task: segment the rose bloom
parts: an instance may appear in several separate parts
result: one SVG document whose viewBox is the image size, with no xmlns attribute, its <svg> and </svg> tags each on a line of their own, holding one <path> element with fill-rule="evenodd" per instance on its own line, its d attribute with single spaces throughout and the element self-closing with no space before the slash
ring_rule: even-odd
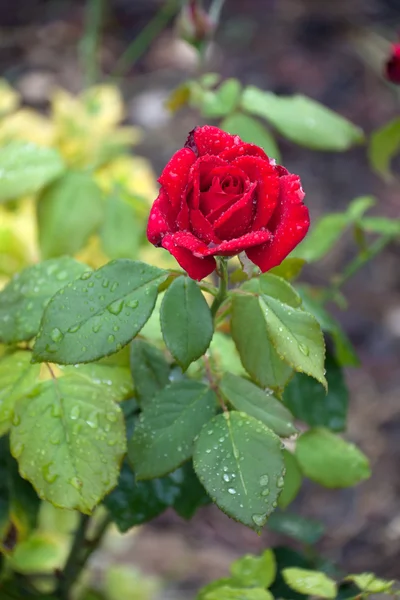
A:
<svg viewBox="0 0 400 600">
<path fill-rule="evenodd" d="M 307 207 L 302 202 L 304 195 L 299 177 L 290 173 L 283 167 L 275 164 L 259 146 L 242 142 L 238 135 L 231 135 L 215 127 L 206 125 L 194 129 L 189 135 L 184 148 L 175 153 L 164 169 L 159 180 L 161 188 L 151 210 L 147 231 L 148 240 L 156 246 L 161 246 L 169 251 L 192 279 L 199 280 L 209 275 L 216 267 L 215 255 L 229 257 L 245 251 L 248 258 L 264 272 L 280 264 L 305 236 L 309 227 L 309 215 Z"/>
<path fill-rule="evenodd" d="M 392 52 L 390 57 L 386 63 L 385 68 L 385 73 L 388 80 L 395 84 L 400 84 L 400 44 L 393 44 L 392 48 Z"/>
</svg>

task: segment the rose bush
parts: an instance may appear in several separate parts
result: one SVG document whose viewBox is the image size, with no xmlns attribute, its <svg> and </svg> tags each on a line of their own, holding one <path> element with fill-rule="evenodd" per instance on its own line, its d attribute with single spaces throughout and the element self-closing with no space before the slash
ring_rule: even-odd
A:
<svg viewBox="0 0 400 600">
<path fill-rule="evenodd" d="M 189 135 L 184 147 L 174 154 L 159 178 L 161 188 L 151 210 L 147 232 L 148 240 L 156 246 L 162 246 L 172 254 L 181 266 L 193 279 L 200 280 L 212 273 L 216 266 L 215 256 L 233 256 L 245 250 L 249 259 L 264 272 L 278 265 L 297 245 L 305 236 L 309 227 L 309 215 L 307 207 L 303 203 L 304 194 L 299 177 L 290 173 L 283 167 L 275 164 L 259 146 L 243 142 L 237 135 L 231 135 L 215 127 L 206 125 L 194 129 Z"/>
</svg>

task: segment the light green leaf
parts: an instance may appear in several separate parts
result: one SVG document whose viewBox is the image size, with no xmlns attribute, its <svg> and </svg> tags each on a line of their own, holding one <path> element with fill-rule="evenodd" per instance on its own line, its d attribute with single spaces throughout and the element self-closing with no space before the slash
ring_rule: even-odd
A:
<svg viewBox="0 0 400 600">
<path fill-rule="evenodd" d="M 219 87 L 217 90 L 205 90 L 201 96 L 200 104 L 202 116 L 210 118 L 219 118 L 228 114 L 234 110 L 239 101 L 241 90 L 241 83 L 236 79 L 231 78 L 225 80 Z"/>
<path fill-rule="evenodd" d="M 278 276 L 283 278 L 287 280 L 292 280 L 297 278 L 300 274 L 306 262 L 304 259 L 299 258 L 289 257 L 284 260 L 279 266 L 275 267 L 269 271 L 269 274 Z"/>
<path fill-rule="evenodd" d="M 104 222 L 100 230 L 100 237 L 103 250 L 110 259 L 129 258 L 133 259 L 137 257 L 138 253 L 141 232 L 135 212 L 134 208 L 122 198 L 118 194 L 114 193 L 107 198 L 105 206 Z"/>
<path fill-rule="evenodd" d="M 243 109 L 251 113 L 264 118 L 271 123 L 285 137 L 295 143 L 315 150 L 344 151 L 355 145 L 364 142 L 364 135 L 361 129 L 353 124 L 343 117 L 310 98 L 301 95 L 287 96 L 278 96 L 270 92 L 265 92 L 253 86 L 248 86 L 243 93 L 241 103 Z"/>
<path fill-rule="evenodd" d="M 62 364 L 74 364 L 92 361 L 118 351 L 137 335 L 151 314 L 157 297 L 158 287 L 167 277 L 167 273 L 155 267 L 126 259 L 120 259 L 111 262 L 94 272 L 86 272 L 79 279 L 63 288 L 52 298 L 45 311 L 34 348 L 34 357 L 39 361 L 48 360 Z"/>
<path fill-rule="evenodd" d="M 228 371 L 236 375 L 246 375 L 246 372 L 243 367 L 241 362 L 234 342 L 231 337 L 222 333 L 223 332 L 216 331 L 213 336 L 209 349 L 210 357 L 213 366 L 213 370 L 217 373 L 223 373 Z"/>
<path fill-rule="evenodd" d="M 97 362 L 86 364 L 79 364 L 72 366 L 60 366 L 66 378 L 71 375 L 75 378 L 80 376 L 85 380 L 91 382 L 101 387 L 104 396 L 115 402 L 119 402 L 125 400 L 133 395 L 133 386 L 132 377 L 129 368 L 118 364 Z"/>
<path fill-rule="evenodd" d="M 19 351 L 2 357 L 0 361 L 0 436 L 7 432 L 11 425 L 14 407 L 17 401 L 27 395 L 35 385 L 38 379 L 40 370 L 40 365 L 31 365 L 31 353 L 26 351 Z"/>
<path fill-rule="evenodd" d="M 153 600 L 157 597 L 161 587 L 160 582 L 157 578 L 143 574 L 140 570 L 127 565 L 119 564 L 115 564 L 108 567 L 105 574 L 104 589 L 107 600 Z"/>
<path fill-rule="evenodd" d="M 373 573 L 362 573 L 360 574 L 353 574 L 346 576 L 345 580 L 354 582 L 356 585 L 362 592 L 372 594 L 386 593 L 391 592 L 395 582 L 394 580 L 386 580 L 377 578 Z"/>
<path fill-rule="evenodd" d="M 75 509 L 88 514 L 94 507 L 117 483 L 120 463 L 126 448 L 124 420 L 120 407 L 103 394 L 102 387 L 81 377 L 70 376 L 48 381 L 37 386 L 30 394 L 17 403 L 11 433 L 11 452 L 18 461 L 21 476 L 30 481 L 40 497 L 62 508 Z"/>
<path fill-rule="evenodd" d="M 375 131 L 370 138 L 369 155 L 370 164 L 374 171 L 383 176 L 385 179 L 390 180 L 393 176 L 391 172 L 391 161 L 400 152 L 400 118 L 396 118 L 386 124 L 381 128 Z"/>
<path fill-rule="evenodd" d="M 278 146 L 274 138 L 268 129 L 258 121 L 249 115 L 237 112 L 230 115 L 225 118 L 220 125 L 221 129 L 233 135 L 238 135 L 245 142 L 254 144 L 263 148 L 267 155 L 280 163 L 281 157 Z"/>
<path fill-rule="evenodd" d="M 64 171 L 64 165 L 59 153 L 55 150 L 20 141 L 14 141 L 0 149 L 0 202 L 6 201 L 26 195 L 35 194 L 43 187 L 59 176 Z"/>
<path fill-rule="evenodd" d="M 326 377 L 328 384 L 328 392 L 326 393 L 323 387 L 313 379 L 301 373 L 295 375 L 285 388 L 283 399 L 285 404 L 295 417 L 312 426 L 324 426 L 333 431 L 341 431 L 345 429 L 346 423 L 349 395 L 342 370 L 332 355 L 328 353 L 325 361 Z"/>
<path fill-rule="evenodd" d="M 137 339 L 132 342 L 130 350 L 130 360 L 131 370 L 135 385 L 136 391 L 136 396 L 141 403 L 146 402 L 150 400 L 169 383 L 170 367 L 161 350 L 141 339 Z"/>
<path fill-rule="evenodd" d="M 10 567 L 18 573 L 22 573 L 31 574 L 36 573 L 51 572 L 57 569 L 61 569 L 68 553 L 68 547 L 61 538 L 54 535 L 50 536 L 40 532 L 35 532 L 26 540 L 18 544 L 10 559 Z"/>
<path fill-rule="evenodd" d="M 383 217 L 365 217 L 360 220 L 359 225 L 363 230 L 369 233 L 375 233 L 379 234 L 386 235 L 400 236 L 400 219 L 390 219 Z"/>
<path fill-rule="evenodd" d="M 364 214 L 368 210 L 376 204 L 376 199 L 372 196 L 361 196 L 357 197 L 350 202 L 347 208 L 345 213 L 351 223 L 358 223 L 360 219 Z"/>
<path fill-rule="evenodd" d="M 137 480 L 149 479 L 167 474 L 175 469 L 192 456 L 194 439 L 199 433 L 203 425 L 208 422 L 217 410 L 217 400 L 214 392 L 204 384 L 189 380 L 183 380 L 172 384 L 162 390 L 150 401 L 146 402 L 128 448 L 128 456 L 135 469 Z"/>
<path fill-rule="evenodd" d="M 274 581 L 276 574 L 276 563 L 274 554 L 272 550 L 268 549 L 258 556 L 247 554 L 232 563 L 231 568 L 231 572 L 233 577 L 236 582 L 245 587 L 253 587 L 268 588 Z"/>
<path fill-rule="evenodd" d="M 104 214 L 102 193 L 92 176 L 83 172 L 69 171 L 45 190 L 40 196 L 37 209 L 38 213 L 39 243 L 43 258 L 48 258 L 60 256 L 64 254 L 75 254 L 85 245 L 91 235 L 95 233 L 101 224 Z"/>
<path fill-rule="evenodd" d="M 236 410 L 243 412 L 259 420 L 272 430 L 277 434 L 284 437 L 290 436 L 297 432 L 293 424 L 293 418 L 291 414 L 279 400 L 274 397 L 271 393 L 267 393 L 249 381 L 240 377 L 235 376 L 230 373 L 225 373 L 220 385 L 220 389 L 223 394 Z"/>
<path fill-rule="evenodd" d="M 279 438 L 260 421 L 243 413 L 232 411 L 217 416 L 204 426 L 196 442 L 193 460 L 196 473 L 208 493 L 221 510 L 234 519 L 258 531 L 262 528 L 271 512 L 275 509 L 278 496 L 283 486 L 284 467 Z"/>
<path fill-rule="evenodd" d="M 264 312 L 257 297 L 250 295 L 234 295 L 232 299 L 232 309 L 231 332 L 244 367 L 253 379 L 261 386 L 276 389 L 283 388 L 291 375 L 292 369 L 284 362 L 279 357 L 270 340 Z"/>
<path fill-rule="evenodd" d="M 14 343 L 22 341 L 28 341 L 36 335 L 39 329 L 40 323 L 44 310 L 52 296 L 69 282 L 75 279 L 88 270 L 87 266 L 69 257 L 62 257 L 57 259 L 53 259 L 28 267 L 16 275 L 0 293 L 0 341 L 7 343 Z"/>
<path fill-rule="evenodd" d="M 314 544 L 321 538 L 324 533 L 324 528 L 322 524 L 316 520 L 305 518 L 295 513 L 283 512 L 277 512 L 273 513 L 268 521 L 268 528 L 272 531 L 285 535 L 309 545 Z"/>
<path fill-rule="evenodd" d="M 213 322 L 211 313 L 207 303 L 199 287 L 191 278 L 185 276 L 176 278 L 165 293 L 161 307 L 160 317 L 162 331 L 165 343 L 173 356 L 184 370 L 195 360 L 204 354 L 209 346 L 213 335 Z"/>
<path fill-rule="evenodd" d="M 307 430 L 297 441 L 295 455 L 305 476 L 328 488 L 343 488 L 352 486 L 370 477 L 370 469 L 367 457 L 353 444 L 342 439 L 326 429 L 320 428 Z"/>
<path fill-rule="evenodd" d="M 337 593 L 337 586 L 334 580 L 333 580 L 323 573 L 318 571 L 308 570 L 295 567 L 290 567 L 282 570 L 282 574 L 285 581 L 291 588 L 300 593 L 310 596 L 314 596 L 322 598 L 335 598 Z"/>
<path fill-rule="evenodd" d="M 292 287 L 290 283 L 284 279 L 275 275 L 269 273 L 265 273 L 256 279 L 253 279 L 243 284 L 242 289 L 246 291 L 250 291 L 257 294 L 264 294 L 280 301 L 292 307 L 296 308 L 300 306 L 302 302 L 301 298 L 296 290 Z"/>
<path fill-rule="evenodd" d="M 284 448 L 283 455 L 285 468 L 284 485 L 282 492 L 279 497 L 278 502 L 279 508 L 286 509 L 296 497 L 300 489 L 303 480 L 303 476 L 296 458 L 292 453 L 285 449 Z"/>
<path fill-rule="evenodd" d="M 319 324 L 315 318 L 302 310 L 291 307 L 270 296 L 263 295 L 259 297 L 259 304 L 265 320 L 269 336 L 279 356 L 296 370 L 308 374 L 327 387 L 324 371 L 325 345 L 323 335 Z"/>
<path fill-rule="evenodd" d="M 203 596 L 201 596 L 201 600 L 273 600 L 272 594 L 268 591 L 262 588 L 238 588 L 230 586 L 222 586 L 207 593 Z"/>
</svg>

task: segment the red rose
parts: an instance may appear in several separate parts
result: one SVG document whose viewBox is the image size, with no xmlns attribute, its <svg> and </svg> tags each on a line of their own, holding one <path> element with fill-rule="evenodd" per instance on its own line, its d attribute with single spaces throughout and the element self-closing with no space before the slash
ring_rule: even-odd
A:
<svg viewBox="0 0 400 600">
<path fill-rule="evenodd" d="M 228 134 L 217 128 L 207 125 L 194 129 L 189 135 L 184 148 L 175 153 L 163 171 L 159 181 L 161 187 L 158 197 L 153 204 L 148 223 L 147 236 L 151 243 L 165 248 L 173 255 L 181 266 L 193 279 L 200 280 L 210 274 L 216 267 L 215 256 L 232 256 L 245 251 L 249 259 L 264 272 L 279 264 L 306 235 L 309 225 L 309 212 L 302 202 L 304 195 L 299 177 L 290 173 L 283 167 L 275 165 L 260 147 L 243 142 L 239 137 Z"/>
<path fill-rule="evenodd" d="M 386 64 L 385 70 L 387 79 L 396 84 L 400 84 L 400 44 L 394 44 L 392 47 L 392 53 L 389 59 Z"/>
</svg>

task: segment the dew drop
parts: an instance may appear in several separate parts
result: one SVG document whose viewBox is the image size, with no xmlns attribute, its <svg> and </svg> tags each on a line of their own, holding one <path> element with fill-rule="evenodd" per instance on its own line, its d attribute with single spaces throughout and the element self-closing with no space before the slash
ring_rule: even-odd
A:
<svg viewBox="0 0 400 600">
<path fill-rule="evenodd" d="M 305 345 L 300 343 L 299 346 L 299 350 L 306 356 L 308 356 L 310 351 L 308 346 Z"/>
<path fill-rule="evenodd" d="M 21 455 L 24 449 L 24 445 L 20 442 L 18 442 L 14 444 L 12 448 L 13 452 L 13 456 L 18 459 Z"/>
<path fill-rule="evenodd" d="M 16 413 L 13 416 L 12 420 L 12 424 L 15 426 L 18 426 L 20 424 L 21 420 L 20 415 Z"/>
<path fill-rule="evenodd" d="M 126 306 L 133 309 L 137 308 L 139 303 L 138 300 L 129 300 L 126 302 Z"/>
<path fill-rule="evenodd" d="M 77 477 L 73 477 L 68 480 L 68 481 L 75 489 L 80 490 L 80 489 L 82 486 L 82 482 Z"/>
<path fill-rule="evenodd" d="M 73 420 L 75 420 L 79 418 L 80 414 L 80 410 L 79 406 L 73 406 L 70 412 L 70 418 Z"/>
<path fill-rule="evenodd" d="M 85 280 L 89 279 L 92 275 L 92 272 L 90 271 L 88 271 L 84 273 L 81 276 L 81 280 Z"/>
<path fill-rule="evenodd" d="M 51 332 L 50 336 L 53 342 L 60 342 L 63 338 L 64 337 L 63 334 L 60 329 L 57 328 L 53 328 Z"/>
<path fill-rule="evenodd" d="M 111 304 L 107 306 L 107 310 L 112 314 L 117 315 L 122 311 L 124 303 L 122 300 L 117 300 Z"/>
<path fill-rule="evenodd" d="M 253 521 L 257 526 L 261 527 L 264 525 L 266 516 L 265 514 L 255 514 L 251 516 Z"/>
<path fill-rule="evenodd" d="M 117 415 L 113 412 L 109 412 L 107 413 L 106 414 L 106 419 L 113 423 L 117 421 Z"/>
<path fill-rule="evenodd" d="M 269 476 L 267 475 L 262 475 L 260 478 L 259 482 L 261 486 L 267 486 L 269 482 Z"/>
<path fill-rule="evenodd" d="M 45 465 L 44 465 L 42 469 L 43 477 L 47 483 L 54 483 L 58 476 L 57 472 L 54 469 L 54 464 L 51 462 Z"/>
<path fill-rule="evenodd" d="M 232 494 L 232 495 L 236 494 L 236 490 L 233 488 L 228 488 L 228 493 Z"/>
<path fill-rule="evenodd" d="M 107 288 L 109 285 L 109 280 L 105 278 L 104 278 L 102 282 L 102 287 Z"/>
<path fill-rule="evenodd" d="M 115 336 L 111 334 L 110 334 L 107 339 L 107 340 L 109 343 L 113 343 L 115 340 Z"/>
<path fill-rule="evenodd" d="M 226 482 L 229 482 L 231 478 L 230 477 L 228 474 L 224 474 L 223 476 L 223 480 Z"/>
<path fill-rule="evenodd" d="M 76 324 L 72 326 L 68 329 L 69 334 L 70 333 L 74 333 L 80 329 L 80 324 Z"/>
<path fill-rule="evenodd" d="M 99 332 L 101 328 L 101 324 L 97 324 L 92 327 L 92 331 L 95 333 Z"/>
<path fill-rule="evenodd" d="M 279 477 L 279 479 L 277 481 L 277 487 L 280 488 L 284 487 L 284 479 L 283 477 Z"/>
<path fill-rule="evenodd" d="M 114 282 L 111 287 L 110 290 L 112 292 L 114 292 L 117 288 L 119 284 L 118 282 Z"/>
<path fill-rule="evenodd" d="M 62 413 L 61 409 L 61 405 L 57 402 L 58 403 L 53 404 L 51 408 L 51 416 L 57 418 L 61 417 Z"/>
<path fill-rule="evenodd" d="M 264 488 L 266 489 L 262 490 L 261 495 L 264 496 L 268 496 L 270 494 L 270 490 L 268 488 Z"/>
</svg>

